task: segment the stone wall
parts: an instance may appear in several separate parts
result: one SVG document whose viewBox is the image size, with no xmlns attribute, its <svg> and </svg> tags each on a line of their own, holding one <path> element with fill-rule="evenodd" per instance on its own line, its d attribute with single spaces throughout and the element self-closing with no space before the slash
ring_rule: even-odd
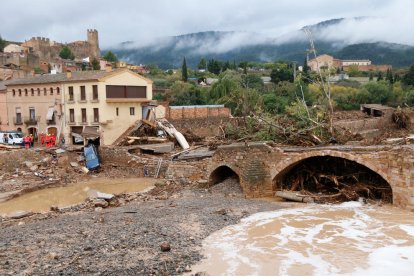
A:
<svg viewBox="0 0 414 276">
<path fill-rule="evenodd" d="M 201 118 L 222 117 L 230 117 L 231 113 L 229 108 L 223 107 L 219 107 L 197 106 L 184 106 L 182 107 L 168 107 L 166 111 L 166 118 L 170 120 L 192 119 L 197 118 Z"/>
<path fill-rule="evenodd" d="M 189 132 L 199 137 L 211 137 L 216 136 L 224 134 L 220 128 L 220 127 L 224 128 L 225 125 L 229 122 L 233 122 L 234 120 L 233 118 L 219 117 L 210 117 L 206 118 L 183 119 L 179 120 L 169 120 L 174 126 L 177 130 L 185 134 Z"/>
<path fill-rule="evenodd" d="M 375 129 L 384 130 L 389 129 L 392 125 L 392 113 L 394 112 L 387 112 L 383 115 L 385 116 L 377 117 L 370 117 L 362 119 L 356 120 L 343 120 L 334 122 L 334 125 L 338 127 L 347 129 L 354 133 L 357 133 L 363 131 Z"/>
</svg>

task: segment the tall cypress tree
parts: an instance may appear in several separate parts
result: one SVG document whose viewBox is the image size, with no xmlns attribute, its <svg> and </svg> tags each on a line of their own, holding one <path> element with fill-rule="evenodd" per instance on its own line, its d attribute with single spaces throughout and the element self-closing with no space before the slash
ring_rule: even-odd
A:
<svg viewBox="0 0 414 276">
<path fill-rule="evenodd" d="M 188 74 L 186 62 L 186 58 L 184 57 L 182 65 L 182 81 L 187 82 L 188 78 Z"/>
</svg>

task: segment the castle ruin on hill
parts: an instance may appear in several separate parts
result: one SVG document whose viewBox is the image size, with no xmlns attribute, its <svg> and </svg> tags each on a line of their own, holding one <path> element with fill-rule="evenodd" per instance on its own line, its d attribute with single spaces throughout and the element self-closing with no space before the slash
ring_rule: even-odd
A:
<svg viewBox="0 0 414 276">
<path fill-rule="evenodd" d="M 76 41 L 65 44 L 53 41 L 48 38 L 40 37 L 33 37 L 29 40 L 25 41 L 21 46 L 26 47 L 33 53 L 37 55 L 42 60 L 51 60 L 59 57 L 59 54 L 63 47 L 66 46 L 71 50 L 75 57 L 80 59 L 89 57 L 90 59 L 95 58 L 99 58 L 100 56 L 99 42 L 98 35 L 98 31 L 94 29 L 87 29 L 87 41 Z"/>
</svg>

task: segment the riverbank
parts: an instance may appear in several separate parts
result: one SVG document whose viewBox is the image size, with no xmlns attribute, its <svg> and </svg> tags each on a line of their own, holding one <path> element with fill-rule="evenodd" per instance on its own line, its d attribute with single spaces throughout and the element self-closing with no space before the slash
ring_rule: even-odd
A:
<svg viewBox="0 0 414 276">
<path fill-rule="evenodd" d="M 100 211 L 85 211 L 52 216 L 38 217 L 0 223 L 0 274 L 62 274 L 66 275 L 95 274 L 117 275 L 121 274 L 138 275 L 174 275 L 183 273 L 202 258 L 201 251 L 202 240 L 214 232 L 226 226 L 238 223 L 242 218 L 258 212 L 275 210 L 281 208 L 279 204 L 257 200 L 252 200 L 236 197 L 226 197 L 216 193 L 212 194 L 205 190 L 185 189 L 164 200 L 155 200 L 143 202 L 133 202 L 121 207 L 104 209 Z M 170 251 L 162 252 L 160 245 L 167 242 L 171 247 Z"/>
</svg>

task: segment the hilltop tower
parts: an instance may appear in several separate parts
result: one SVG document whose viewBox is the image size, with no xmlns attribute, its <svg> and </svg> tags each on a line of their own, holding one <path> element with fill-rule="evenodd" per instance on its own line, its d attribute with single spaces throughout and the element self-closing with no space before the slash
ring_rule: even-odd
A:
<svg viewBox="0 0 414 276">
<path fill-rule="evenodd" d="M 87 32 L 87 42 L 89 43 L 89 47 L 90 57 L 93 58 L 99 58 L 101 55 L 99 46 L 98 31 L 95 29 L 88 29 Z"/>
</svg>

